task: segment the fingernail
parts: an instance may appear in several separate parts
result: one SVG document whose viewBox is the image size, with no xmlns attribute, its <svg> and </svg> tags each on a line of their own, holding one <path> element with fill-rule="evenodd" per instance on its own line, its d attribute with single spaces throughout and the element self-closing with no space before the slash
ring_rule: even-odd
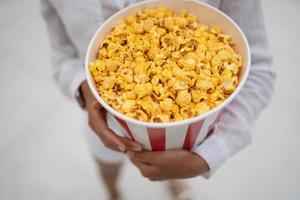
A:
<svg viewBox="0 0 300 200">
<path fill-rule="evenodd" d="M 125 150 L 127 149 L 123 146 L 118 146 L 119 150 L 123 152 L 127 151 Z"/>
</svg>

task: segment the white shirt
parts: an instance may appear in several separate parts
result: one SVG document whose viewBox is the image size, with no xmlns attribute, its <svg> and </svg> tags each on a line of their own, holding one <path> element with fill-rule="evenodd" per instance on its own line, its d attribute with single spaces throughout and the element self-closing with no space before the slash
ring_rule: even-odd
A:
<svg viewBox="0 0 300 200">
<path fill-rule="evenodd" d="M 203 157 L 209 165 L 210 171 L 203 176 L 209 177 L 231 156 L 239 151 L 250 143 L 252 136 L 255 122 L 261 112 L 269 103 L 273 89 L 273 85 L 275 78 L 275 74 L 270 66 L 271 58 L 267 45 L 267 41 L 264 26 L 261 4 L 259 0 L 253 0 L 249 1 L 241 0 L 207 0 L 208 3 L 224 12 L 232 18 L 241 28 L 247 37 L 250 47 L 252 60 L 249 77 L 244 87 L 241 91 L 237 98 L 232 101 L 225 109 L 219 121 L 215 126 L 213 133 L 201 144 L 192 150 Z M 84 65 L 84 59 L 87 47 L 90 40 L 97 28 L 109 17 L 116 12 L 128 5 L 138 2 L 138 0 L 60 0 L 42 0 L 42 13 L 46 22 L 49 34 L 52 53 L 52 62 L 55 79 L 62 90 L 68 96 L 73 97 L 80 84 L 85 80 Z"/>
</svg>

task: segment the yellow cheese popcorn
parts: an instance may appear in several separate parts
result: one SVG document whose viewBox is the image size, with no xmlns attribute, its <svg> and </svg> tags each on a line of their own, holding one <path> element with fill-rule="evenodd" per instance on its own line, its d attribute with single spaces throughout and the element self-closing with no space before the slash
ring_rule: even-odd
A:
<svg viewBox="0 0 300 200">
<path fill-rule="evenodd" d="M 160 100 L 161 109 L 165 111 L 171 111 L 173 107 L 173 100 L 170 98 L 164 98 L 161 102 Z"/>
<path fill-rule="evenodd" d="M 180 107 L 184 107 L 188 105 L 189 105 L 190 101 L 191 103 L 191 97 L 192 99 L 190 92 L 189 94 L 187 90 L 181 90 L 183 91 L 179 91 L 177 96 L 176 98 L 176 102 Z"/>
<path fill-rule="evenodd" d="M 127 17 L 116 26 L 104 39 L 99 49 L 97 59 L 89 64 L 89 69 L 94 80 L 99 94 L 111 107 L 127 116 L 143 121 L 154 122 L 169 122 L 182 120 L 197 116 L 212 109 L 221 103 L 234 92 L 239 82 L 239 74 L 243 61 L 242 57 L 236 53 L 230 36 L 222 32 L 221 28 L 215 25 L 209 26 L 199 22 L 195 16 L 185 11 L 178 14 L 167 8 L 161 7 L 157 8 L 149 8 Z"/>
</svg>

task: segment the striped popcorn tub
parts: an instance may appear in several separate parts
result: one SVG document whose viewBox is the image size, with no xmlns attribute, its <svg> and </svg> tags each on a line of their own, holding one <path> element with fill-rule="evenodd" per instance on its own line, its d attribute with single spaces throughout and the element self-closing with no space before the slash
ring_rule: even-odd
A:
<svg viewBox="0 0 300 200">
<path fill-rule="evenodd" d="M 156 151 L 159 150 L 176 149 L 180 148 L 189 150 L 203 141 L 208 135 L 213 128 L 225 106 L 235 98 L 243 86 L 248 76 L 250 65 L 250 52 L 247 40 L 242 32 L 235 22 L 226 15 L 220 11 L 207 4 L 194 0 L 151 0 L 135 4 L 124 9 L 111 16 L 95 33 L 88 47 L 85 63 L 85 68 L 89 87 L 99 103 L 107 110 L 107 121 L 109 128 L 118 134 L 129 138 L 142 144 L 146 150 Z M 213 109 L 201 115 L 188 119 L 180 121 L 163 123 L 146 122 L 131 118 L 115 110 L 102 99 L 98 93 L 88 67 L 89 63 L 97 58 L 98 49 L 106 35 L 108 35 L 112 28 L 118 24 L 124 17 L 136 13 L 149 7 L 161 7 L 159 6 L 171 9 L 176 12 L 184 10 L 193 14 L 204 23 L 208 25 L 219 25 L 225 33 L 230 35 L 235 45 L 236 50 L 243 58 L 243 65 L 240 74 L 240 81 L 238 86 L 234 92 L 222 103 Z"/>
</svg>

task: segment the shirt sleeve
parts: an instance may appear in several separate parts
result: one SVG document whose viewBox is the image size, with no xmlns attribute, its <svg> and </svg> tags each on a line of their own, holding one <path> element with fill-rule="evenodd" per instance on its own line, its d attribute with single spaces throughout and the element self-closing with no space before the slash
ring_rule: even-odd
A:
<svg viewBox="0 0 300 200">
<path fill-rule="evenodd" d="M 206 178 L 211 177 L 215 172 L 228 158 L 241 150 L 251 142 L 255 122 L 261 112 L 269 103 L 272 95 L 275 78 L 275 74 L 271 67 L 271 58 L 267 44 L 267 40 L 263 20 L 261 4 L 259 0 L 243 1 L 245 0 L 223 0 L 221 3 L 220 9 L 232 18 L 241 28 L 248 40 L 250 47 L 252 61 L 249 76 L 243 88 L 239 94 L 225 109 L 220 119 L 214 128 L 213 132 L 204 142 L 192 150 L 205 159 L 208 164 L 210 169 L 207 173 L 202 175 Z"/>
<path fill-rule="evenodd" d="M 64 25 L 55 9 L 48 0 L 41 0 L 41 7 L 42 15 L 45 20 L 48 32 L 51 49 L 51 59 L 52 67 L 54 78 L 63 92 L 65 94 L 69 97 L 74 97 L 76 91 L 80 85 L 85 79 L 84 64 L 82 60 L 78 58 L 77 51 L 75 47 L 69 38 L 66 32 Z"/>
</svg>

